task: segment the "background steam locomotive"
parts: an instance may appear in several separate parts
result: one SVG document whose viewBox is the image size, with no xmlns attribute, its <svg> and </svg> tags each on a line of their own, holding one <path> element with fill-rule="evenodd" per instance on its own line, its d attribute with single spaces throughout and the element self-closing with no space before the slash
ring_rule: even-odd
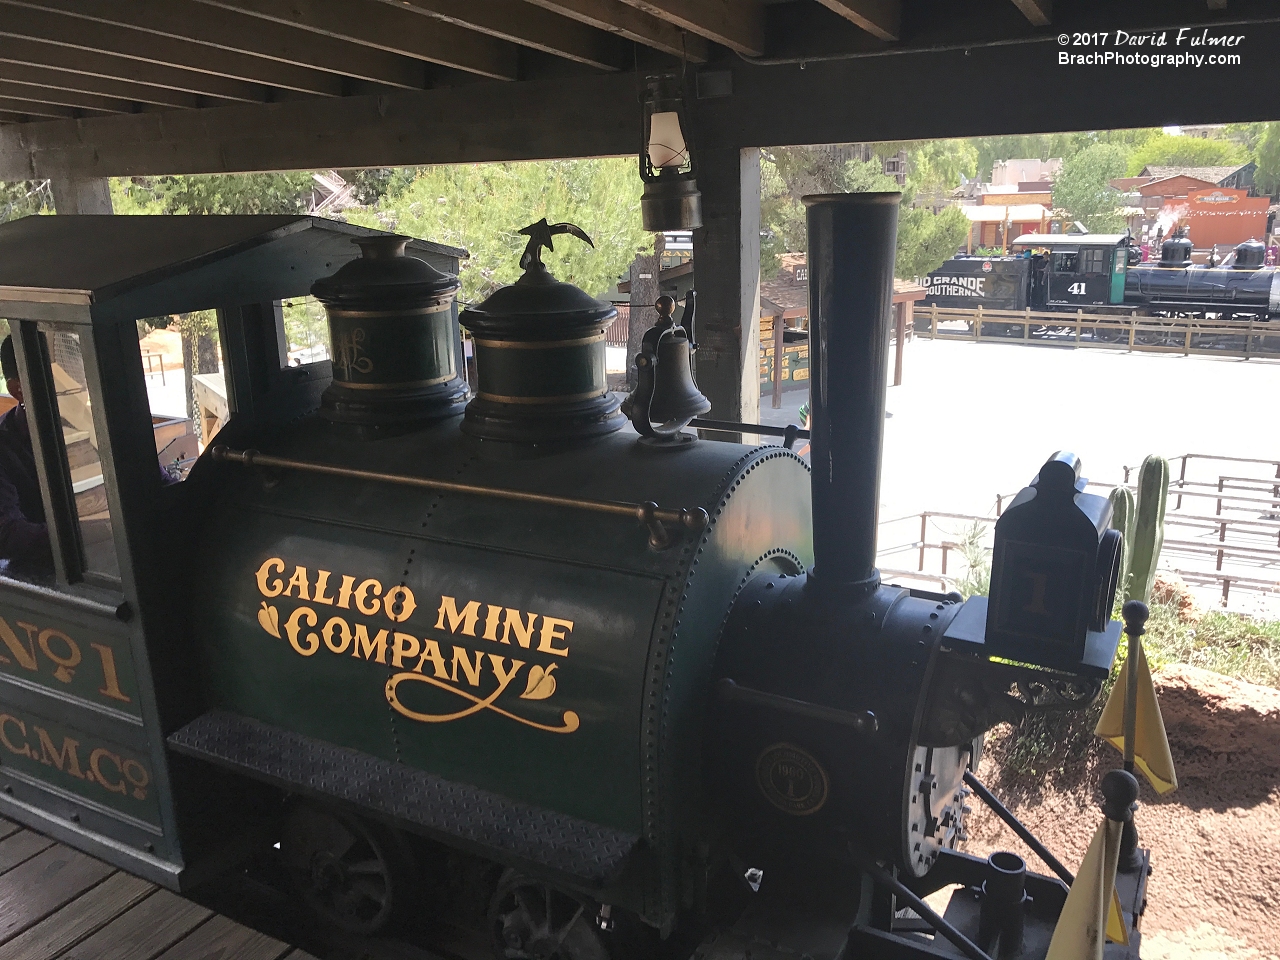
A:
<svg viewBox="0 0 1280 960">
<path fill-rule="evenodd" d="M 969 309 L 1055 311 L 1150 316 L 1253 320 L 1269 320 L 1280 314 L 1280 274 L 1274 266 L 1265 266 L 1265 246 L 1255 239 L 1241 243 L 1217 266 L 1193 264 L 1191 240 L 1176 234 L 1163 242 L 1159 261 L 1143 263 L 1130 235 L 1068 234 L 1018 236 L 1012 246 L 1041 251 L 1031 255 L 984 257 L 962 255 L 950 259 L 924 280 L 928 293 L 922 304 Z"/>
<path fill-rule="evenodd" d="M 1002 957 L 1042 957 L 1067 887 L 1000 861 L 1001 901 L 973 897 L 997 866 L 957 852 L 984 730 L 1045 705 L 1080 707 L 1092 700 L 1113 659 L 1120 628 L 1110 620 L 1118 559 L 1107 500 L 1085 494 L 1075 457 L 1055 455 L 998 527 L 991 602 L 883 585 L 874 562 L 897 193 L 809 198 L 813 347 L 812 470 L 788 448 L 699 440 L 679 429 L 709 407 L 689 372 L 696 331 L 664 316 L 644 339 L 642 388 L 622 406 L 606 389 L 604 332 L 616 310 L 550 275 L 540 254 L 569 225 L 534 224 L 521 279 L 457 316 L 457 251 L 324 221 L 284 217 L 36 217 L 0 226 L 0 285 L 15 332 L 57 557 L 57 581 L 38 585 L 0 577 L 0 812 L 170 888 L 187 891 L 249 863 L 328 924 L 365 934 L 404 924 L 474 923 L 498 957 L 579 960 L 625 957 L 937 956 L 934 942 L 902 910 L 947 883 L 968 886 L 935 943 L 977 941 Z M 135 320 L 217 306 L 232 416 L 181 484 L 160 484 Z M 288 367 L 278 302 L 313 290 L 329 312 L 333 363 Z M 94 433 L 72 462 L 60 406 L 73 353 Z M 479 379 L 473 398 L 458 374 L 458 319 L 474 336 Z M 93 488 L 98 537 L 87 551 L 84 493 Z M 1145 870 L 1126 889 L 1127 911 L 1141 904 Z"/>
</svg>

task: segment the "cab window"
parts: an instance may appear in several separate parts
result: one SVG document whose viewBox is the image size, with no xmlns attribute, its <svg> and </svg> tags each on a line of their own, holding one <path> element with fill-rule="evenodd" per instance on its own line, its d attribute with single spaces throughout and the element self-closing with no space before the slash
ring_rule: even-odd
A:
<svg viewBox="0 0 1280 960">
<path fill-rule="evenodd" d="M 300 366 L 328 360 L 332 357 L 326 313 L 318 300 L 310 295 L 280 302 L 283 318 L 283 326 L 286 344 L 281 361 L 283 366 Z"/>
<path fill-rule="evenodd" d="M 78 529 L 81 567 L 86 580 L 119 581 L 120 568 L 115 546 L 106 484 L 82 349 L 81 335 L 75 331 L 41 323 L 38 328 L 44 333 L 48 351 L 51 379 L 56 408 L 56 425 L 61 438 L 64 463 L 69 476 L 74 519 Z"/>
<path fill-rule="evenodd" d="M 1074 274 L 1077 269 L 1077 260 L 1078 256 L 1076 252 L 1072 251 L 1070 252 L 1057 252 L 1053 254 L 1053 268 L 1055 273 L 1062 274 Z"/>
<path fill-rule="evenodd" d="M 1107 273 L 1106 264 L 1107 250 L 1100 248 L 1093 248 L 1082 251 L 1083 265 L 1083 273 L 1089 275 L 1101 275 Z"/>
<path fill-rule="evenodd" d="M 139 344 L 158 460 L 165 480 L 184 480 L 196 459 L 230 417 L 221 339 L 215 310 L 137 320 Z"/>
</svg>

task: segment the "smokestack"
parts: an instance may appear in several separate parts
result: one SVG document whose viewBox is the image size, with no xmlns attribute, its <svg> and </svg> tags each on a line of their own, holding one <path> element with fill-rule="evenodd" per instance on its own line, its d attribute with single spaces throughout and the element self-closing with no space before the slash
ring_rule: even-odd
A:
<svg viewBox="0 0 1280 960">
<path fill-rule="evenodd" d="M 825 595 L 858 601 L 879 587 L 879 571 L 875 568 L 881 450 L 886 397 L 890 310 L 892 301 L 899 193 L 855 193 L 803 197 L 807 209 L 808 237 L 811 397 L 811 444 L 814 557 L 813 579 Z"/>
</svg>

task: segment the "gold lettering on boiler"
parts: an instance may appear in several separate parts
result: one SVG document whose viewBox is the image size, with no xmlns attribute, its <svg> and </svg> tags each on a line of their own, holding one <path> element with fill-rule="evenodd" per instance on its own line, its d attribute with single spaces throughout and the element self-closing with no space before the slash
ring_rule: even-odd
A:
<svg viewBox="0 0 1280 960">
<path fill-rule="evenodd" d="M 422 723 L 448 723 L 487 711 L 526 726 L 553 733 L 572 733 L 581 726 L 577 712 L 564 709 L 558 723 L 548 724 L 520 715 L 519 701 L 547 701 L 556 694 L 558 658 L 569 658 L 573 621 L 476 600 L 442 595 L 434 608 L 421 609 L 436 636 L 426 636 L 407 623 L 420 606 L 411 589 L 402 583 L 387 588 L 378 580 L 287 564 L 281 557 L 265 559 L 253 576 L 262 600 L 256 620 L 267 635 L 286 642 L 298 656 L 336 655 L 384 665 L 395 671 L 386 682 L 384 692 L 388 704 L 401 715 Z M 444 691 L 462 700 L 457 709 L 430 713 L 412 706 L 419 684 Z M 287 598 L 297 604 L 285 609 L 267 601 Z M 451 642 L 463 638 L 473 641 L 476 646 Z M 357 616 L 387 618 L 367 622 Z"/>
</svg>

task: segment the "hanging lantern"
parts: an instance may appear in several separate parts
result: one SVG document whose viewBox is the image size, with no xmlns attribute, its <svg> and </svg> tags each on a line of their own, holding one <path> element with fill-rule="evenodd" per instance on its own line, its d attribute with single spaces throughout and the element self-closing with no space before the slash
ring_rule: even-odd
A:
<svg viewBox="0 0 1280 960">
<path fill-rule="evenodd" d="M 695 229 L 702 226 L 701 199 L 695 179 L 695 164 L 689 134 L 689 127 L 679 78 L 673 75 L 648 78 L 643 96 L 643 144 L 639 158 L 641 176 L 644 182 L 641 205 L 644 230 L 654 232 Z"/>
</svg>

